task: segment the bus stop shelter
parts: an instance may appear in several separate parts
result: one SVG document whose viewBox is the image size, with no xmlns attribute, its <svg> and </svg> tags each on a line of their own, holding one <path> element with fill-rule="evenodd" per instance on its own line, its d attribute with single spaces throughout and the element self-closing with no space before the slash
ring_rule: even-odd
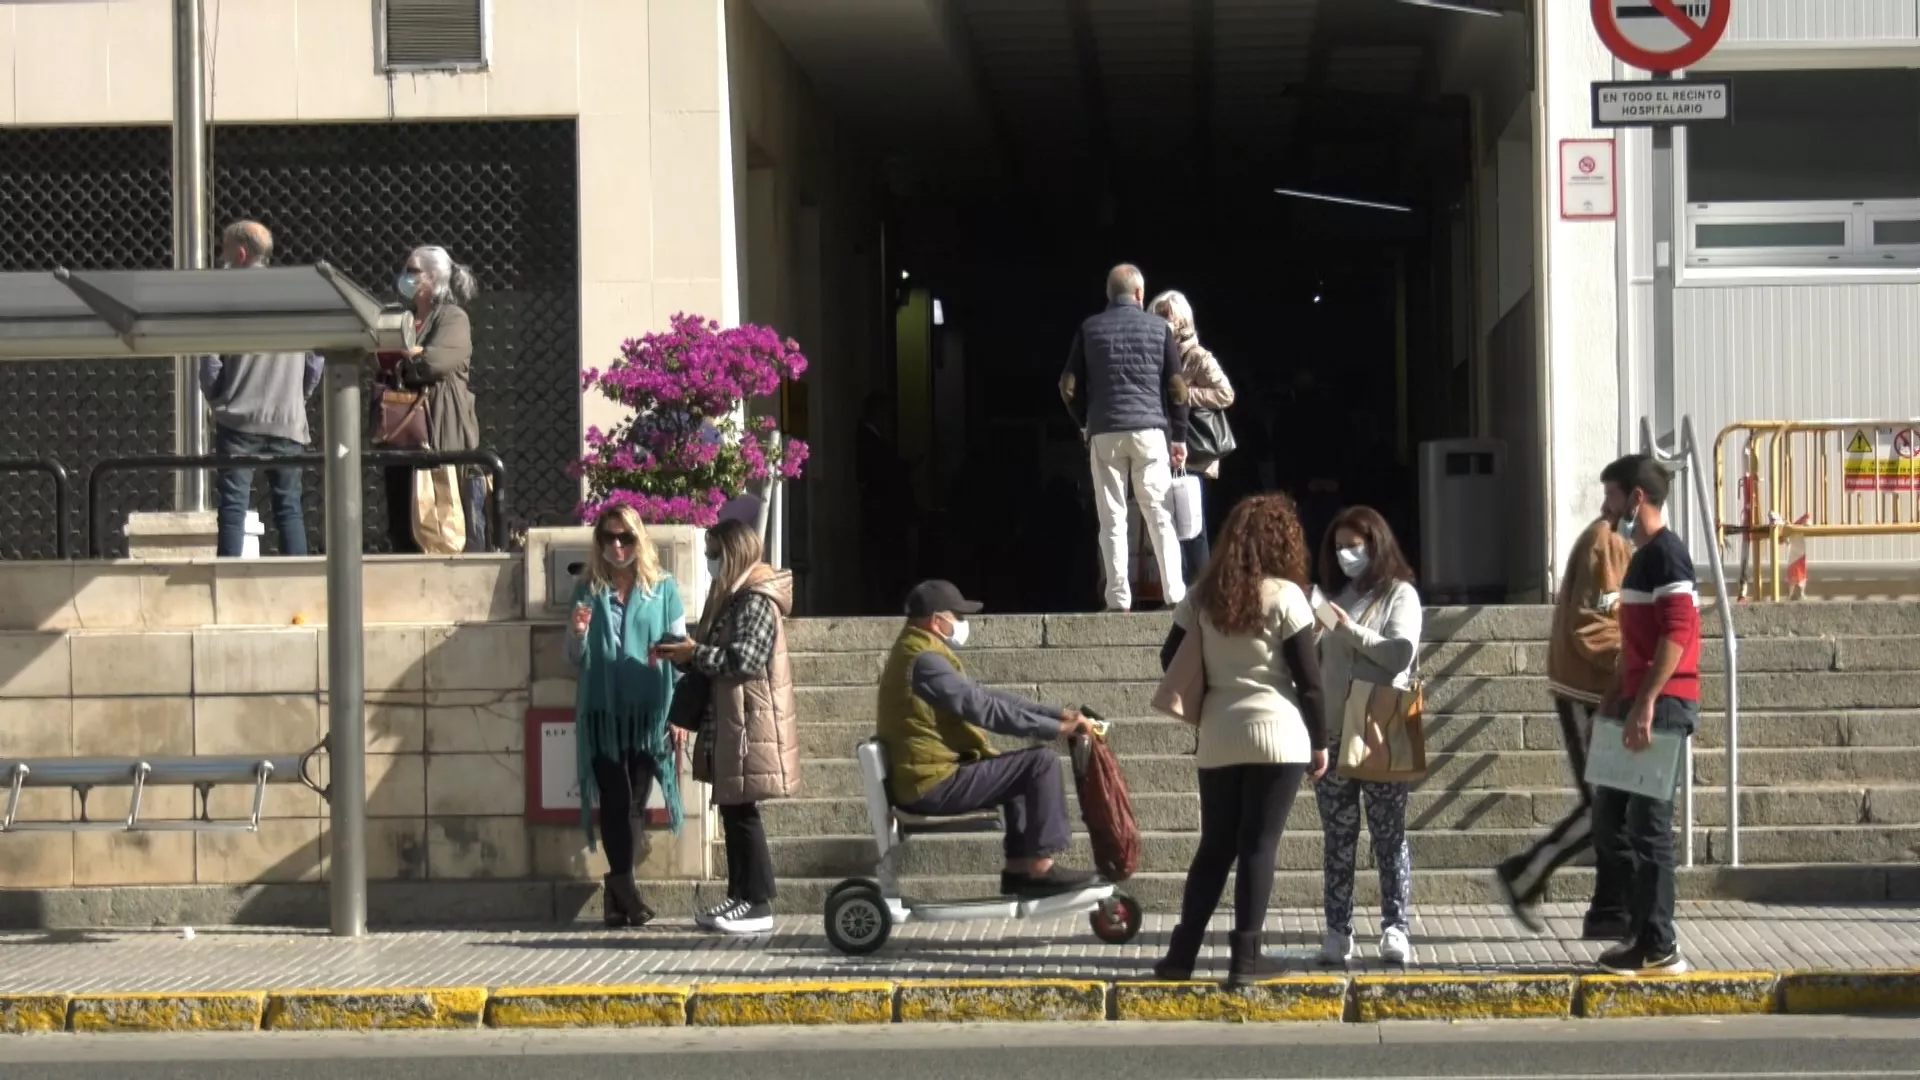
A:
<svg viewBox="0 0 1920 1080">
<path fill-rule="evenodd" d="M 325 358 L 323 451 L 330 695 L 327 746 L 330 774 L 327 790 L 333 850 L 330 890 L 331 929 L 335 936 L 358 937 L 366 933 L 366 797 L 362 580 L 361 371 L 371 352 L 407 349 L 411 320 L 402 308 L 384 305 L 366 290 L 324 264 L 234 271 L 183 270 L 69 271 L 0 274 L 0 361 L 50 361 L 113 358 L 170 359 L 209 354 L 318 352 Z"/>
</svg>

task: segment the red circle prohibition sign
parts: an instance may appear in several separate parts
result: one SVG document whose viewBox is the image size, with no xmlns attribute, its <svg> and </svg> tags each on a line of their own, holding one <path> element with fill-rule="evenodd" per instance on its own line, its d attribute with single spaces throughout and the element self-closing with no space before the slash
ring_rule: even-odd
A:
<svg viewBox="0 0 1920 1080">
<path fill-rule="evenodd" d="M 1578 163 L 1579 171 L 1584 174 L 1592 174 L 1597 168 L 1597 163 L 1593 157 L 1582 157 Z"/>
<path fill-rule="evenodd" d="M 1620 0 L 1592 0 L 1592 17 L 1597 32 L 1610 52 L 1627 64 L 1651 72 L 1671 72 L 1694 66 L 1706 57 L 1723 38 L 1730 23 L 1733 0 L 1710 0 L 1706 23 L 1696 23 L 1681 6 L 1681 0 L 1637 0 L 1640 5 L 1649 6 L 1679 29 L 1688 42 L 1676 50 L 1662 53 L 1644 48 L 1630 40 L 1621 27 L 1617 10 Z"/>
</svg>

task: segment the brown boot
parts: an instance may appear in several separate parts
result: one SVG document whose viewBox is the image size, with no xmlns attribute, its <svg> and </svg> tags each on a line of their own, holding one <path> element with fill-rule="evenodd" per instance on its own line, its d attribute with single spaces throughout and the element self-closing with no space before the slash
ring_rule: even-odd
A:
<svg viewBox="0 0 1920 1080">
<path fill-rule="evenodd" d="M 604 905 L 604 923 L 610 928 L 640 927 L 651 921 L 656 913 L 643 902 L 633 874 L 617 875 L 608 874 L 603 880 L 605 888 Z"/>
<path fill-rule="evenodd" d="M 1170 936 L 1169 949 L 1167 955 L 1153 966 L 1154 979 L 1164 982 L 1183 982 L 1191 980 L 1200 947 L 1204 938 L 1204 928 L 1191 928 L 1183 924 L 1175 927 Z"/>
<path fill-rule="evenodd" d="M 1258 931 L 1246 932 L 1233 932 L 1229 934 L 1230 958 L 1229 969 L 1226 985 L 1230 987 L 1242 987 L 1257 981 L 1261 962 L 1263 958 L 1263 934 Z"/>
</svg>

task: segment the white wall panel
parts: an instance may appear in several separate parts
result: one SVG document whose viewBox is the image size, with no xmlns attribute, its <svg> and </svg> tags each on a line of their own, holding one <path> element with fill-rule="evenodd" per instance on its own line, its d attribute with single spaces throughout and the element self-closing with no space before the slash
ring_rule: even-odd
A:
<svg viewBox="0 0 1920 1080">
<path fill-rule="evenodd" d="M 1676 301 L 1676 406 L 1693 417 L 1699 438 L 1709 443 L 1725 425 L 1742 420 L 1793 419 L 1902 418 L 1920 416 L 1920 375 L 1914 343 L 1920 340 L 1920 285 L 1845 285 L 1819 286 L 1692 287 L 1679 289 Z M 1809 553 L 1817 576 L 1820 562 L 1910 562 L 1920 558 L 1920 538 L 1817 541 Z"/>
<path fill-rule="evenodd" d="M 1920 5 L 1914 0 L 1736 0 L 1727 39 L 1729 43 L 1746 44 L 1827 43 L 1858 41 L 1912 40 L 1920 36 Z"/>
</svg>

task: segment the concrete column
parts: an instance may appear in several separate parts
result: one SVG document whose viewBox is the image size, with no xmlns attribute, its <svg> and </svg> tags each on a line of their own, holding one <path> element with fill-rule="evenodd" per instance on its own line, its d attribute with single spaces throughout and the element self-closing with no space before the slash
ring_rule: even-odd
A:
<svg viewBox="0 0 1920 1080">
<path fill-rule="evenodd" d="M 1597 512 L 1600 498 L 1598 475 L 1620 446 L 1617 223 L 1560 220 L 1559 144 L 1562 140 L 1607 136 L 1591 127 L 1590 83 L 1614 77 L 1615 64 L 1592 28 L 1589 0 L 1539 0 L 1535 5 L 1535 56 L 1534 141 L 1538 222 L 1534 285 L 1539 303 L 1538 335 L 1542 372 L 1542 435 L 1546 485 L 1548 596 L 1561 570 L 1566 547 Z"/>
</svg>

